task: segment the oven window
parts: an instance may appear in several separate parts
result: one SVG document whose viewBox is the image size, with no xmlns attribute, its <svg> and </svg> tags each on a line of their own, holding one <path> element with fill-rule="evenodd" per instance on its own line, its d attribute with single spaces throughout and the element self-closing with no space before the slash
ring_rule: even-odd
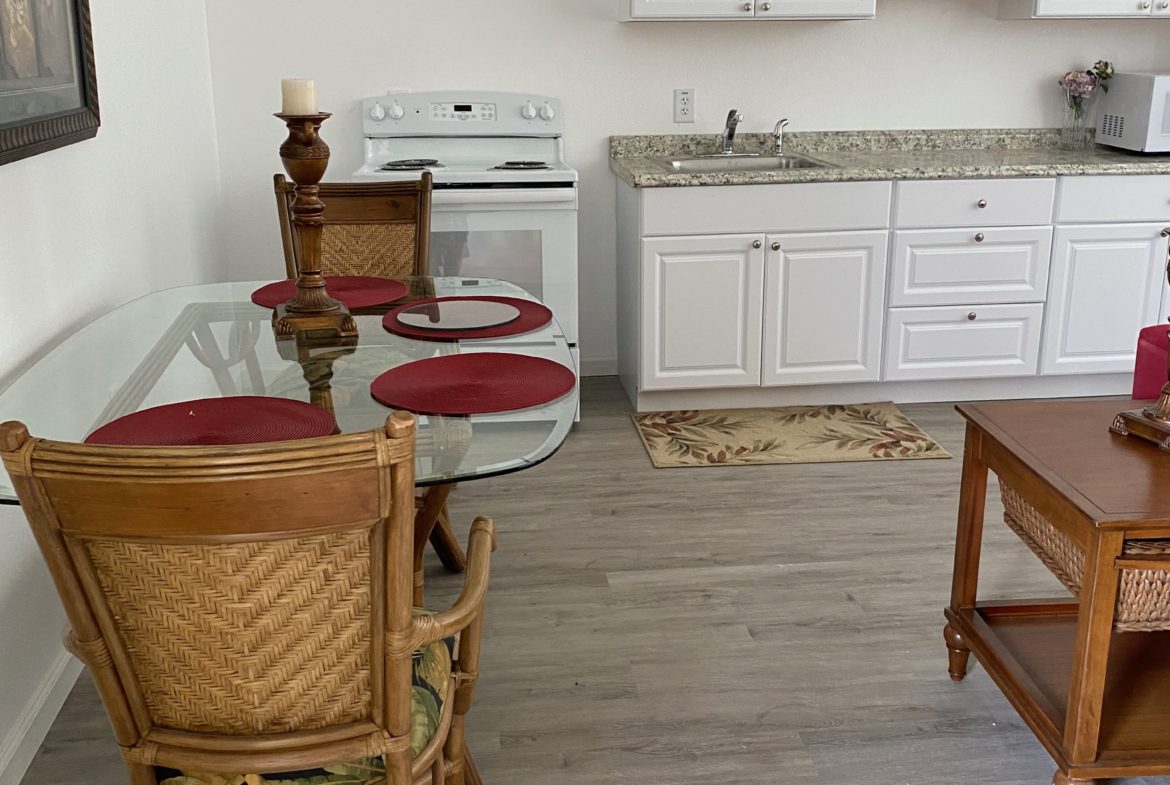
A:
<svg viewBox="0 0 1170 785">
<path fill-rule="evenodd" d="M 430 269 L 431 275 L 497 278 L 518 285 L 539 299 L 544 298 L 542 270 L 543 251 L 541 230 L 486 230 L 482 231 L 436 231 L 431 235 Z"/>
</svg>

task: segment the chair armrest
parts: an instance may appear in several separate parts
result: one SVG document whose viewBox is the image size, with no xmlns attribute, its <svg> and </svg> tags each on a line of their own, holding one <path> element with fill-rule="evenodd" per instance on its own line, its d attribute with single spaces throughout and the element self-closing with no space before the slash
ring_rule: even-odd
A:
<svg viewBox="0 0 1170 785">
<path fill-rule="evenodd" d="M 417 616 L 413 618 L 412 643 L 415 649 L 448 637 L 467 628 L 482 611 L 488 587 L 490 568 L 490 555 L 496 549 L 495 525 L 489 518 L 479 517 L 472 523 L 467 554 L 467 567 L 462 591 L 452 606 L 446 610 L 426 616 Z"/>
</svg>

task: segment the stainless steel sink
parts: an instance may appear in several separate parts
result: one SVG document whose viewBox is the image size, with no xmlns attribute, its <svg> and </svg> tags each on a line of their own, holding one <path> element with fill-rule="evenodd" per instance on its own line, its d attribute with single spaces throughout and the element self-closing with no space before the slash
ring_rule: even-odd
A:
<svg viewBox="0 0 1170 785">
<path fill-rule="evenodd" d="M 745 172 L 794 170 L 818 168 L 832 168 L 831 164 L 800 155 L 790 154 L 783 156 L 705 156 L 705 157 L 657 159 L 657 163 L 670 172 L 689 173 Z"/>
</svg>

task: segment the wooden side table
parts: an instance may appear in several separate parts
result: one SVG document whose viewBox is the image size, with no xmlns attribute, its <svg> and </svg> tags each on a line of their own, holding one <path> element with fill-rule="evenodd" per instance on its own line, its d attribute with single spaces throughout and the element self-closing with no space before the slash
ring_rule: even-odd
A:
<svg viewBox="0 0 1170 785">
<path fill-rule="evenodd" d="M 1128 401 L 1027 401 L 963 405 L 956 407 L 967 423 L 952 592 L 944 634 L 949 653 L 951 678 L 962 680 L 972 652 L 1058 764 L 1053 783 L 1090 785 L 1098 778 L 1170 775 L 1170 632 L 1117 632 L 1114 627 L 1121 569 L 1154 566 L 1124 554 L 1126 540 L 1170 539 L 1170 455 L 1143 441 L 1109 433 L 1112 416 L 1134 406 Z M 1073 542 L 1086 556 L 1080 598 L 977 602 L 976 596 L 989 468 Z"/>
</svg>

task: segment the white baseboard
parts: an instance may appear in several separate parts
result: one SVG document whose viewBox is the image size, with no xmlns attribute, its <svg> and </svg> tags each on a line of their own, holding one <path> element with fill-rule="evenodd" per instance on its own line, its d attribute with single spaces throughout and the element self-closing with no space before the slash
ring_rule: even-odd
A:
<svg viewBox="0 0 1170 785">
<path fill-rule="evenodd" d="M 581 376 L 612 376 L 617 374 L 617 357 L 603 357 L 601 358 L 582 358 L 580 362 L 580 372 Z"/>
<path fill-rule="evenodd" d="M 16 719 L 16 723 L 6 738 L 0 740 L 0 785 L 19 785 L 83 668 L 82 663 L 63 649 L 31 699 Z"/>
</svg>

